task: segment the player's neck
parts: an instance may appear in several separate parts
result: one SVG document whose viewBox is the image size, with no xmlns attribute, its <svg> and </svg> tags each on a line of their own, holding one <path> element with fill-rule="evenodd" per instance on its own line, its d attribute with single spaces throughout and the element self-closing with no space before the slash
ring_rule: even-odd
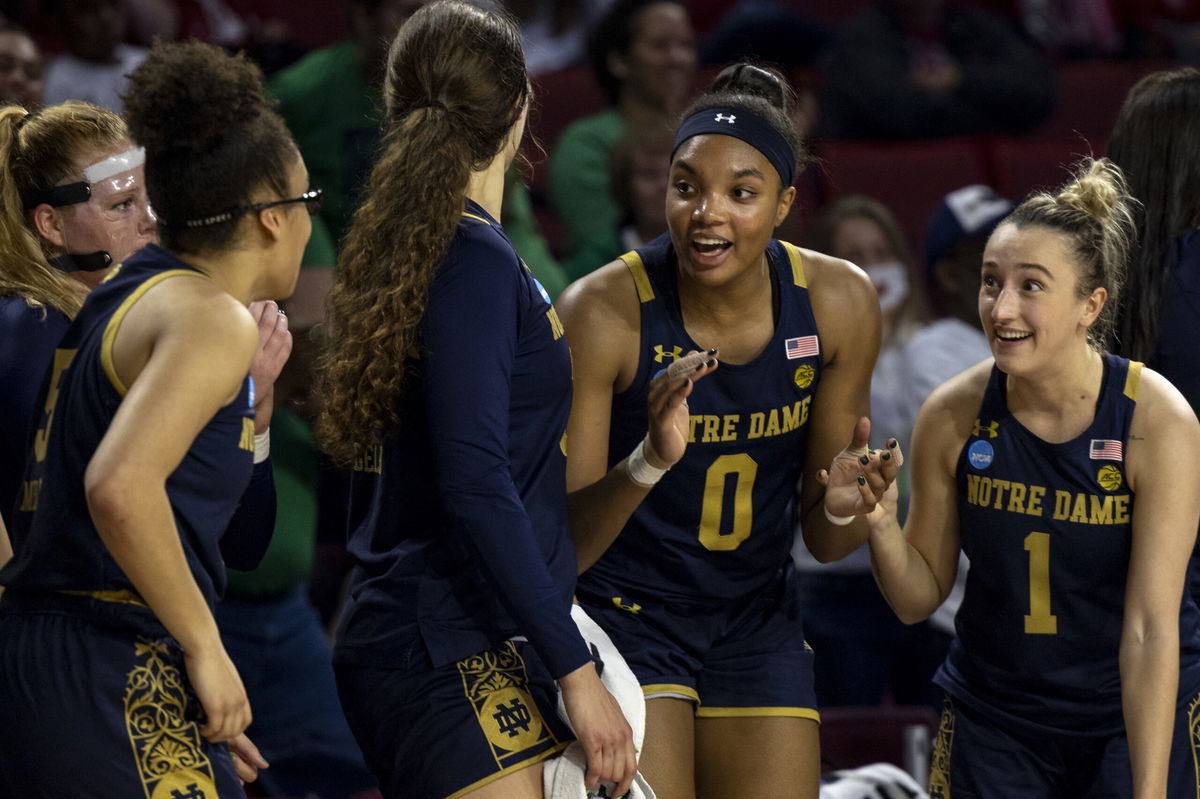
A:
<svg viewBox="0 0 1200 799">
<path fill-rule="evenodd" d="M 502 157 L 497 156 L 484 169 L 472 172 L 469 178 L 466 193 L 467 198 L 477 203 L 495 220 L 500 221 L 504 194 L 504 187 L 505 163 Z"/>
<path fill-rule="evenodd" d="M 1048 441 L 1071 440 L 1090 424 L 1101 388 L 1104 366 L 1102 356 L 1089 345 L 1071 356 L 1057 359 L 1054 364 L 1039 374 L 1031 375 L 1009 375 L 1007 379 L 1007 406 L 1024 426 Z"/>
</svg>

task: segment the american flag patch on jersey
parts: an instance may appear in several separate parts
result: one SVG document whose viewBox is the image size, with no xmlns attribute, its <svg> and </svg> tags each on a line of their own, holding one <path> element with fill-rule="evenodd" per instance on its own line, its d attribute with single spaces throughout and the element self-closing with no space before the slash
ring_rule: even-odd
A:
<svg viewBox="0 0 1200 799">
<path fill-rule="evenodd" d="M 787 339 L 785 342 L 785 347 L 787 358 L 792 359 L 817 356 L 819 352 L 818 337 L 814 335 Z"/>
<path fill-rule="evenodd" d="M 1119 440 L 1092 439 L 1090 445 L 1090 459 L 1101 459 L 1121 461 L 1123 457 L 1122 452 L 1122 444 Z"/>
</svg>

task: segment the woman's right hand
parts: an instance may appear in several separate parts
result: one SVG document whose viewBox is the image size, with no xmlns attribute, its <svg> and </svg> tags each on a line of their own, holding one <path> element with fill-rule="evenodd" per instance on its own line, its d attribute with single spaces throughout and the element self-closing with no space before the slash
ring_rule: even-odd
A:
<svg viewBox="0 0 1200 799">
<path fill-rule="evenodd" d="M 681 358 L 679 363 L 690 357 L 698 363 L 684 374 L 672 379 L 669 369 L 665 369 L 651 380 L 648 392 L 648 410 L 649 428 L 645 452 L 648 464 L 657 468 L 670 468 L 682 458 L 686 448 L 690 430 L 689 409 L 686 401 L 693 389 L 695 382 L 717 369 L 716 349 L 703 353 L 691 351 Z"/>
<path fill-rule="evenodd" d="M 252 717 L 249 701 L 237 670 L 222 646 L 218 645 L 200 648 L 196 651 L 185 651 L 185 666 L 188 678 L 205 714 L 205 720 L 200 729 L 201 735 L 210 742 L 222 742 L 231 740 L 243 732 L 250 724 Z"/>
<path fill-rule="evenodd" d="M 585 753 L 587 766 L 584 786 L 590 791 L 602 781 L 617 783 L 612 796 L 624 796 L 629 790 L 637 770 L 637 759 L 633 744 L 632 731 L 617 702 L 600 680 L 594 663 L 590 661 L 561 678 L 559 684 L 568 718 Z"/>
</svg>

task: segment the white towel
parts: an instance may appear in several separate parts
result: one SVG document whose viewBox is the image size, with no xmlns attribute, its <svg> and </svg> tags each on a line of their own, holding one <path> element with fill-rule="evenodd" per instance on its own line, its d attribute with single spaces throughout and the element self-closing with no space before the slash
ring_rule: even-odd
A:
<svg viewBox="0 0 1200 799">
<path fill-rule="evenodd" d="M 640 753 L 644 739 L 645 704 L 641 686 L 607 634 L 577 605 L 572 605 L 571 615 L 596 660 L 601 664 L 601 681 L 615 698 L 632 730 L 635 751 Z M 597 797 L 612 797 L 615 783 L 603 783 L 589 793 L 584 787 L 586 759 L 581 743 L 572 742 L 561 756 L 546 761 L 543 768 L 544 796 L 548 799 L 593 799 Z M 656 799 L 654 792 L 639 773 L 635 778 L 628 795 L 633 799 Z M 570 726 L 560 692 L 558 702 L 558 714 Z"/>
</svg>

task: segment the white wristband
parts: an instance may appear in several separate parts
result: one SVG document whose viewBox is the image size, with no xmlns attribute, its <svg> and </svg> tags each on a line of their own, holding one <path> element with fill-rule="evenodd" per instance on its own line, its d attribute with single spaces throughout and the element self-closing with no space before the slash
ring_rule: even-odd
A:
<svg viewBox="0 0 1200 799">
<path fill-rule="evenodd" d="M 253 463 L 258 464 L 263 462 L 269 457 L 270 451 L 270 435 L 269 430 L 261 434 L 256 434 L 254 438 L 254 456 Z"/>
<path fill-rule="evenodd" d="M 844 526 L 849 524 L 855 520 L 856 516 L 838 516 L 831 514 L 827 507 L 823 506 L 824 513 L 827 519 L 832 523 L 838 526 Z"/>
<path fill-rule="evenodd" d="M 644 451 L 645 447 L 645 438 L 638 444 L 626 460 L 625 465 L 628 476 L 637 485 L 648 488 L 656 484 L 668 470 L 654 467 L 647 462 Z"/>
</svg>

